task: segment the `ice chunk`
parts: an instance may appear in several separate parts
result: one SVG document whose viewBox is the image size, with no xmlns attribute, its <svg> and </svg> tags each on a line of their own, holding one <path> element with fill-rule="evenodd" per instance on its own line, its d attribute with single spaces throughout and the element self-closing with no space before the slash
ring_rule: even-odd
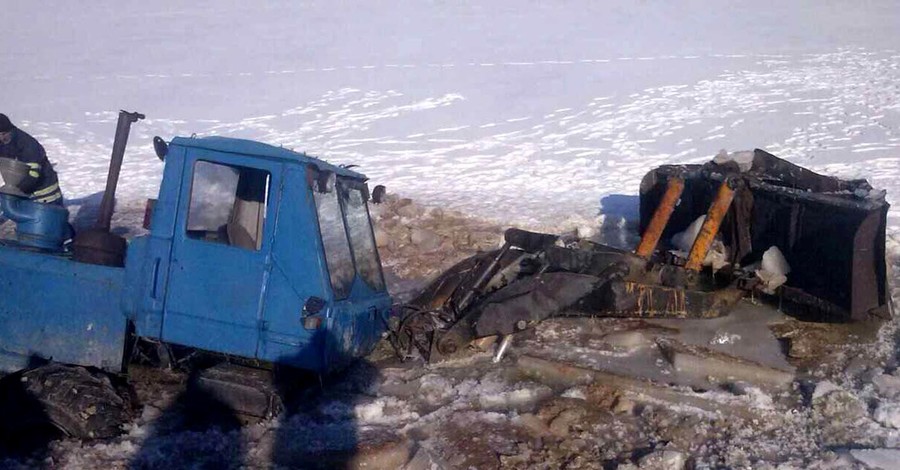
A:
<svg viewBox="0 0 900 470">
<path fill-rule="evenodd" d="M 552 391 L 549 387 L 543 386 L 538 386 L 534 388 L 524 388 L 496 393 L 484 394 L 478 397 L 479 404 L 485 409 L 505 409 L 527 407 L 552 395 Z"/>
<path fill-rule="evenodd" d="M 855 449 L 850 451 L 851 456 L 868 467 L 873 469 L 890 470 L 894 470 L 898 468 L 898 462 L 900 462 L 900 449 Z"/>
<path fill-rule="evenodd" d="M 625 331 L 618 331 L 610 333 L 602 337 L 602 341 L 611 347 L 629 352 L 633 352 L 639 349 L 654 345 L 653 339 L 647 337 L 643 332 L 634 330 L 627 330 Z"/>
<path fill-rule="evenodd" d="M 701 215 L 690 224 L 685 230 L 674 235 L 671 240 L 672 245 L 676 247 L 678 256 L 687 257 L 690 252 L 706 218 L 706 215 Z M 703 266 L 711 266 L 713 271 L 717 271 L 728 264 L 728 250 L 719 239 L 713 241 L 703 262 Z"/>
<path fill-rule="evenodd" d="M 873 201 L 883 201 L 886 195 L 886 190 L 882 189 L 871 189 L 859 188 L 853 191 L 853 195 L 858 198 L 863 199 L 867 199 Z"/>
<path fill-rule="evenodd" d="M 783 254 L 777 246 L 773 246 L 764 252 L 762 259 L 761 269 L 771 272 L 786 275 L 790 273 L 791 269 Z"/>
<path fill-rule="evenodd" d="M 705 354 L 699 350 L 695 351 L 676 348 L 667 350 L 667 355 L 680 376 L 684 378 L 692 378 L 698 380 L 703 380 L 711 377 L 721 381 L 742 381 L 764 386 L 784 387 L 790 384 L 794 378 L 793 373 L 742 360 L 722 354 L 712 355 Z"/>
<path fill-rule="evenodd" d="M 540 437 L 544 437 L 551 436 L 552 434 L 547 424 L 538 417 L 530 413 L 522 413 L 514 420 L 527 430 L 531 434 Z"/>
<path fill-rule="evenodd" d="M 736 342 L 741 340 L 741 335 L 737 334 L 729 333 L 726 331 L 717 331 L 714 337 L 708 341 L 710 345 L 719 345 L 732 344 Z"/>
<path fill-rule="evenodd" d="M 412 459 L 413 455 L 414 443 L 408 439 L 403 438 L 398 440 L 389 440 L 385 442 L 362 442 L 357 445 L 357 449 L 352 451 L 352 456 L 342 456 L 338 459 L 346 458 L 346 468 L 356 468 L 360 469 L 371 468 L 402 468 Z"/>
<path fill-rule="evenodd" d="M 734 152 L 729 154 L 724 148 L 712 159 L 714 163 L 721 165 L 729 162 L 733 162 L 737 164 L 739 169 L 742 173 L 750 170 L 753 164 L 754 152 L 752 151 L 742 151 Z"/>
<path fill-rule="evenodd" d="M 442 405 L 453 398 L 457 392 L 454 388 L 454 384 L 446 378 L 436 374 L 425 374 L 420 380 L 419 396 L 423 401 L 432 406 Z"/>
<path fill-rule="evenodd" d="M 679 250 L 685 253 L 689 253 L 699 233 L 703 223 L 706 219 L 706 215 L 702 215 L 689 225 L 687 229 L 674 235 L 672 238 L 672 244 Z"/>
<path fill-rule="evenodd" d="M 811 399 L 814 401 L 818 398 L 822 397 L 832 392 L 843 390 L 838 386 L 830 381 L 822 381 L 817 384 L 815 388 Z"/>
<path fill-rule="evenodd" d="M 777 288 L 785 283 L 787 279 L 784 275 L 761 270 L 757 270 L 756 275 L 763 283 L 761 289 L 764 292 L 768 294 L 774 294 Z"/>
<path fill-rule="evenodd" d="M 853 394 L 828 381 L 818 383 L 813 393 L 811 402 L 813 410 L 825 420 L 833 423 L 838 427 L 850 427 L 857 426 L 860 422 L 868 420 L 868 409 L 865 403 Z"/>
<path fill-rule="evenodd" d="M 434 453 L 425 448 L 420 446 L 410 461 L 403 468 L 403 470 L 433 470 L 449 468 L 449 466 L 445 463 Z"/>
<path fill-rule="evenodd" d="M 384 416 L 384 412 L 385 402 L 376 400 L 370 403 L 363 404 L 356 407 L 355 411 L 358 418 L 361 422 L 371 422 L 381 420 Z"/>
<path fill-rule="evenodd" d="M 673 450 L 663 450 L 659 451 L 655 451 L 641 458 L 638 463 L 639 469 L 668 470 L 680 470 L 684 468 L 687 460 L 686 455 L 681 452 Z"/>
<path fill-rule="evenodd" d="M 763 282 L 762 291 L 771 295 L 780 286 L 786 282 L 788 273 L 790 273 L 791 269 L 783 254 L 777 246 L 773 246 L 764 252 L 760 268 L 755 271 L 756 276 Z"/>
<path fill-rule="evenodd" d="M 564 437 L 568 435 L 572 426 L 582 419 L 586 413 L 584 409 L 580 408 L 565 409 L 556 416 L 549 424 L 549 428 L 551 433 L 559 437 Z"/>
<path fill-rule="evenodd" d="M 883 201 L 886 196 L 886 189 L 872 189 L 865 195 L 866 199 L 878 201 Z"/>
<path fill-rule="evenodd" d="M 714 272 L 730 264 L 728 260 L 729 256 L 728 250 L 720 240 L 715 240 L 711 246 L 703 262 L 704 266 L 711 266 Z"/>
<path fill-rule="evenodd" d="M 900 397 L 900 377 L 885 374 L 881 374 L 874 377 L 872 381 L 878 393 L 889 398 L 895 398 Z"/>
<path fill-rule="evenodd" d="M 142 411 L 140 422 L 145 423 L 152 421 L 156 419 L 162 415 L 162 410 L 151 405 L 145 405 Z"/>
<path fill-rule="evenodd" d="M 561 397 L 574 399 L 585 400 L 587 398 L 583 390 L 577 387 L 573 387 L 566 390 L 561 394 Z"/>
<path fill-rule="evenodd" d="M 896 429 L 900 429 L 900 403 L 881 402 L 876 408 L 873 416 L 876 421 L 883 425 L 891 427 Z"/>
</svg>

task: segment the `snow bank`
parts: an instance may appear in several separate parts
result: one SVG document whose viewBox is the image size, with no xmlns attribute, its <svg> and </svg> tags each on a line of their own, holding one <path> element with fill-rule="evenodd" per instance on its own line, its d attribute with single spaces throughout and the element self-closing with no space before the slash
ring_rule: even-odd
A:
<svg viewBox="0 0 900 470">
<path fill-rule="evenodd" d="M 733 162 L 737 164 L 740 171 L 745 172 L 749 171 L 752 167 L 754 155 L 754 151 L 741 151 L 729 153 L 723 149 L 712 159 L 717 164 L 721 165 L 729 162 Z"/>
</svg>

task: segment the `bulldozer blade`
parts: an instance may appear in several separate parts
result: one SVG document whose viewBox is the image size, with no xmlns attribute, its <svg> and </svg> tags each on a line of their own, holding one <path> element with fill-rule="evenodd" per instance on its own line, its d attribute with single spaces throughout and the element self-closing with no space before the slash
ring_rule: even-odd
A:
<svg viewBox="0 0 900 470">
<path fill-rule="evenodd" d="M 653 170 L 642 179 L 640 194 L 641 229 L 645 231 L 667 187 L 667 180 L 676 177 L 684 178 L 685 186 L 680 203 L 675 209 L 663 234 L 664 240 L 685 229 L 697 217 L 706 213 L 725 175 L 735 175 L 744 185 L 735 190 L 734 199 L 718 231 L 729 254 L 732 265 L 747 266 L 760 261 L 764 252 L 773 246 L 777 246 L 791 267 L 786 284 L 782 286 L 783 300 L 800 305 L 806 317 L 820 321 L 857 321 L 890 317 L 885 256 L 886 225 L 889 206 L 882 192 L 875 191 L 865 180 L 844 180 L 817 174 L 758 149 L 753 152 L 752 165 L 742 171 L 735 162 L 709 163 L 702 165 L 666 165 Z"/>
</svg>

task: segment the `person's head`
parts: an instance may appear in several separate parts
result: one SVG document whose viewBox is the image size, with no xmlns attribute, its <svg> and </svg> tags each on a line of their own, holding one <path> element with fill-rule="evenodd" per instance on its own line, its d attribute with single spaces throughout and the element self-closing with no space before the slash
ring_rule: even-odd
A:
<svg viewBox="0 0 900 470">
<path fill-rule="evenodd" d="M 9 144 L 12 139 L 12 132 L 14 128 L 8 117 L 4 114 L 0 113 L 0 143 L 5 144 Z"/>
</svg>

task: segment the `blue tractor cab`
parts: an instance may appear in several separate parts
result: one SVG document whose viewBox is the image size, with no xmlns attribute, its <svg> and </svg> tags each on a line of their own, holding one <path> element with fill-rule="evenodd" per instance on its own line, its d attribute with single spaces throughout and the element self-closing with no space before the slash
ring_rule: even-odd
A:
<svg viewBox="0 0 900 470">
<path fill-rule="evenodd" d="M 386 288 L 367 207 L 368 193 L 365 176 L 294 151 L 245 140 L 214 137 L 210 138 L 174 138 L 169 145 L 159 198 L 153 205 L 149 235 L 133 239 L 126 254 L 126 278 L 131 279 L 128 313 L 139 337 L 317 371 L 328 371 L 370 351 L 384 330 L 391 303 Z"/>
</svg>

